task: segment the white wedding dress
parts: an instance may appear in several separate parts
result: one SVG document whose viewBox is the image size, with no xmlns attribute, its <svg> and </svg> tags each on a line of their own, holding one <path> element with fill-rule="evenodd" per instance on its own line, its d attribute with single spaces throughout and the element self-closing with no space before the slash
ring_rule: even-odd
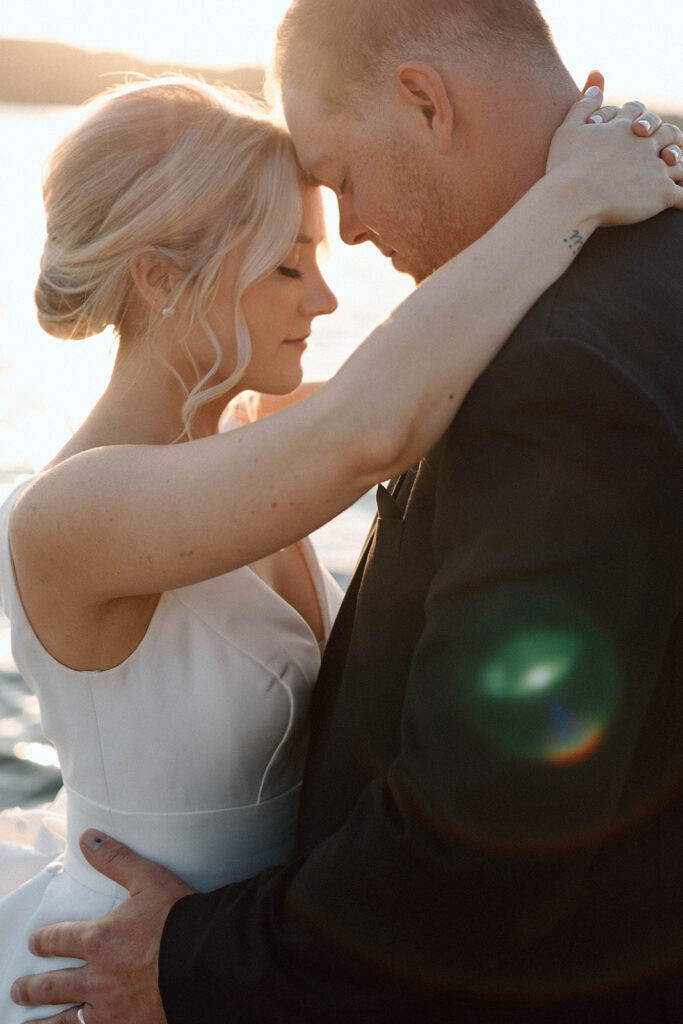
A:
<svg viewBox="0 0 683 1024">
<path fill-rule="evenodd" d="M 104 671 L 74 671 L 54 660 L 39 643 L 23 611 L 13 576 L 8 539 L 9 510 L 30 481 L 23 482 L 0 509 L 0 595 L 11 624 L 13 653 L 18 669 L 39 698 L 44 732 L 57 749 L 64 777 L 64 793 L 47 813 L 11 811 L 0 815 L 0 949 L 0 1023 L 18 1024 L 58 1012 L 56 1007 L 19 1008 L 8 999 L 14 978 L 80 962 L 37 958 L 28 952 L 27 939 L 37 927 L 64 920 L 82 920 L 104 915 L 127 897 L 126 891 L 92 869 L 79 852 L 78 837 L 86 827 L 96 827 L 171 870 L 203 892 L 249 876 L 290 856 L 306 745 L 308 699 L 320 665 L 320 646 L 305 620 L 248 567 L 163 594 L 142 643 L 120 666 Z M 310 542 L 303 541 L 302 550 L 315 585 L 327 635 L 341 599 L 341 591 L 319 565 Z"/>
</svg>

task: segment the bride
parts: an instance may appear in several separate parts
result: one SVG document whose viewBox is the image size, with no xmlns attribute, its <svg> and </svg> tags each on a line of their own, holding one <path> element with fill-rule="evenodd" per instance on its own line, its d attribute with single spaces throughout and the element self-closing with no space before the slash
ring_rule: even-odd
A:
<svg viewBox="0 0 683 1024">
<path fill-rule="evenodd" d="M 58 337 L 88 337 L 113 324 L 120 342 L 111 382 L 84 424 L 46 468 L 13 491 L 0 515 L 0 582 L 18 668 L 40 699 L 44 729 L 57 748 L 65 781 L 66 841 L 59 840 L 60 816 L 47 817 L 35 848 L 16 817 L 18 846 L 6 842 L 0 854 L 11 868 L 10 893 L 0 903 L 0 1020 L 16 1024 L 42 1014 L 10 1003 L 9 987 L 16 977 L 69 964 L 32 956 L 26 942 L 36 928 L 59 920 L 101 917 L 128 894 L 87 865 L 76 840 L 85 827 L 100 828 L 204 891 L 241 879 L 290 856 L 305 748 L 308 697 L 341 595 L 303 538 L 376 484 L 411 466 L 443 433 L 472 384 L 534 301 L 567 268 L 575 252 L 563 241 L 575 230 L 585 240 L 598 225 L 640 220 L 672 204 L 682 165 L 668 169 L 657 153 L 675 139 L 665 125 L 646 142 L 612 124 L 586 125 L 600 103 L 594 96 L 576 103 L 554 139 L 546 177 L 487 235 L 428 279 L 360 348 L 325 387 L 246 427 L 218 432 L 220 412 L 244 389 L 284 396 L 296 391 L 311 321 L 337 305 L 315 262 L 324 231 L 319 191 L 301 181 L 290 139 L 261 109 L 239 96 L 180 77 L 121 88 L 98 101 L 50 159 L 45 182 L 47 238 L 35 297 L 41 326 Z M 486 300 L 509 284 L 505 306 Z"/>
</svg>

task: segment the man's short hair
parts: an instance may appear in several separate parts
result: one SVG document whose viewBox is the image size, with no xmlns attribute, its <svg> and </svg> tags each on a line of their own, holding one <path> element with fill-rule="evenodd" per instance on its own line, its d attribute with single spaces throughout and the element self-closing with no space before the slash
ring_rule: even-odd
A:
<svg viewBox="0 0 683 1024">
<path fill-rule="evenodd" d="M 446 58 L 474 57 L 480 62 L 498 63 L 502 57 L 525 63 L 530 59 L 540 62 L 556 61 L 557 57 L 550 31 L 534 0 L 293 0 L 278 29 L 274 64 L 271 70 L 269 86 L 271 93 L 284 84 L 314 91 L 331 110 L 354 109 L 367 102 L 367 90 L 386 80 L 386 73 L 405 60 L 414 59 L 435 63 Z"/>
</svg>

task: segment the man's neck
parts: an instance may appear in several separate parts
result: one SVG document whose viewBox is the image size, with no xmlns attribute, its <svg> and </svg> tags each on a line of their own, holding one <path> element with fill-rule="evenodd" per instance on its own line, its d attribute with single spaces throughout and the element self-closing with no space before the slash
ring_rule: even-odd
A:
<svg viewBox="0 0 683 1024">
<path fill-rule="evenodd" d="M 559 60 L 556 67 L 540 69 L 501 69 L 497 74 L 478 77 L 455 72 L 450 76 L 451 94 L 457 98 L 456 138 L 451 161 L 452 179 L 448 187 L 456 188 L 463 182 L 471 197 L 471 237 L 466 240 L 468 245 L 491 227 L 544 175 L 552 137 L 581 92 Z"/>
<path fill-rule="evenodd" d="M 564 66 L 558 62 L 557 66 L 550 69 L 515 75 L 501 81 L 496 91 L 489 95 L 489 110 L 494 121 L 504 157 L 504 175 L 508 184 L 509 205 L 513 205 L 545 172 L 549 148 L 556 131 L 564 119 L 570 107 L 580 96 L 579 90 Z"/>
</svg>

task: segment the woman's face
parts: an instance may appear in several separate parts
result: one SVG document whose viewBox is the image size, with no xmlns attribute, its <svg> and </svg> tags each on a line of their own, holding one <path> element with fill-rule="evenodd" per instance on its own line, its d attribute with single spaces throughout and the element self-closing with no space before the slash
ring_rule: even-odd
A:
<svg viewBox="0 0 683 1024">
<path fill-rule="evenodd" d="M 337 300 L 325 282 L 316 260 L 317 250 L 325 235 L 322 201 L 319 189 L 302 184 L 303 211 L 300 231 L 297 241 L 280 266 L 261 281 L 248 287 L 242 297 L 242 305 L 251 337 L 252 355 L 246 371 L 239 383 L 239 390 L 249 389 L 274 394 L 288 393 L 298 386 L 302 377 L 301 360 L 314 317 L 333 312 L 337 306 Z M 226 377 L 234 370 L 236 354 L 234 336 L 234 280 L 240 253 L 231 253 L 224 262 L 222 279 L 208 319 L 218 338 L 224 341 L 224 366 L 221 371 Z"/>
<path fill-rule="evenodd" d="M 317 251 L 325 236 L 324 216 L 320 189 L 302 185 L 303 211 L 300 231 L 296 243 L 281 265 L 266 278 L 248 288 L 242 296 L 242 305 L 252 341 L 252 358 L 239 387 L 280 395 L 293 390 L 302 380 L 301 360 L 315 316 L 332 313 L 337 307 L 337 300 L 325 282 L 317 263 Z"/>
</svg>

